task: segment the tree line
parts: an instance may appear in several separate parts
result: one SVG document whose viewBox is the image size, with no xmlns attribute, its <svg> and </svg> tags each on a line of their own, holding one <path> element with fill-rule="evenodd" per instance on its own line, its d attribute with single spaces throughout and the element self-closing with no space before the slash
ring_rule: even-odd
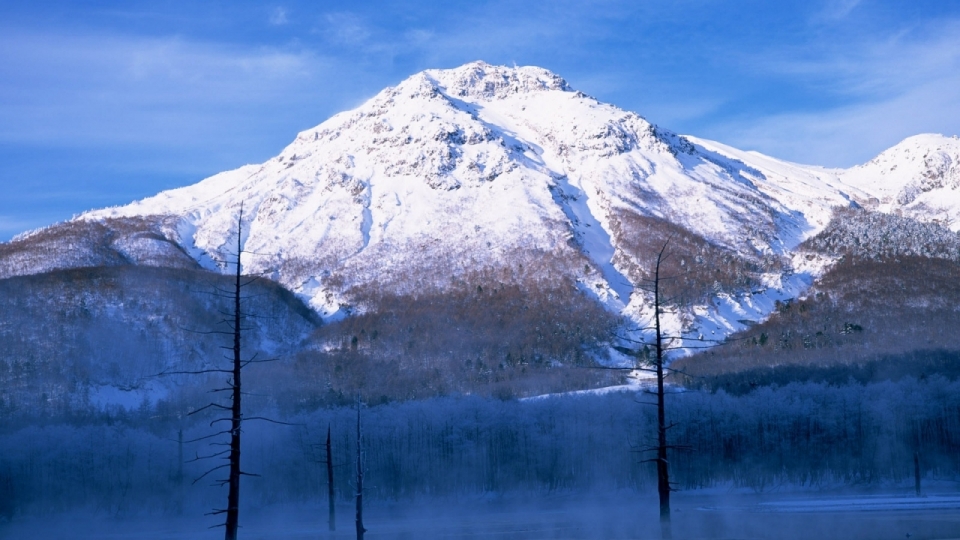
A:
<svg viewBox="0 0 960 540">
<path fill-rule="evenodd" d="M 792 383 L 782 387 L 763 387 L 738 396 L 724 392 L 690 391 L 668 394 L 667 422 L 677 425 L 670 432 L 671 441 L 691 448 L 671 454 L 671 479 L 680 490 L 719 486 L 751 488 L 760 491 L 786 485 L 818 486 L 912 484 L 918 440 L 924 479 L 960 479 L 960 382 L 934 377 L 862 384 Z M 372 406 L 364 410 L 365 498 L 374 500 L 452 498 L 491 493 L 531 493 L 608 491 L 653 492 L 657 485 L 655 466 L 641 463 L 633 449 L 656 436 L 655 409 L 637 404 L 637 394 L 627 392 L 598 395 L 561 396 L 520 401 L 472 397 L 449 397 Z M 119 413 L 75 417 L 72 422 L 5 429 L 0 438 L 0 487 L 5 515 L 56 512 L 78 507 L 114 515 L 147 511 L 172 512 L 180 492 L 199 508 L 222 505 L 222 491 L 200 485 L 181 491 L 176 434 L 182 427 L 185 440 L 209 433 L 205 418 L 183 419 L 161 414 L 163 406 Z M 283 419 L 299 426 L 245 425 L 244 464 L 263 476 L 245 481 L 243 505 L 255 506 L 313 501 L 323 509 L 327 492 L 326 467 L 315 452 L 331 427 L 338 504 L 352 500 L 354 478 L 349 459 L 356 454 L 356 408 L 348 406 L 305 411 Z M 188 463 L 183 467 L 187 480 L 204 471 L 205 463 Z M 193 444 L 184 450 L 188 457 L 204 449 Z"/>
</svg>

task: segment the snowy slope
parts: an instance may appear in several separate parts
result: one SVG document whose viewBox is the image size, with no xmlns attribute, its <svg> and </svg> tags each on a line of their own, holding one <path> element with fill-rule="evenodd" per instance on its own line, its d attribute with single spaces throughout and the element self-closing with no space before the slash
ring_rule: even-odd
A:
<svg viewBox="0 0 960 540">
<path fill-rule="evenodd" d="M 895 212 L 924 221 L 936 221 L 956 231 L 960 230 L 960 156 L 960 140 L 955 136 L 949 138 L 941 135 L 924 134 L 908 138 L 865 164 L 839 172 L 838 177 L 844 183 L 859 188 L 872 196 L 867 204 L 887 213 Z"/>
<path fill-rule="evenodd" d="M 611 307 L 639 320 L 649 315 L 648 300 L 635 289 L 625 265 L 624 242 L 614 221 L 623 214 L 661 219 L 684 228 L 713 245 L 748 258 L 779 256 L 789 261 L 784 272 L 761 276 L 766 290 L 722 293 L 709 305 L 692 307 L 687 317 L 676 316 L 667 326 L 694 335 L 723 336 L 767 315 L 776 300 L 799 295 L 817 275 L 823 263 L 801 262 L 792 252 L 798 244 L 827 225 L 833 207 L 877 202 L 885 212 L 900 206 L 929 218 L 938 212 L 951 219 L 960 206 L 955 196 L 959 179 L 957 140 L 926 135 L 908 140 L 859 168 L 840 170 L 799 165 L 662 130 L 635 114 L 601 102 L 570 88 L 562 78 L 542 68 L 492 66 L 477 61 L 452 70 L 427 70 L 383 91 L 353 111 L 341 113 L 300 135 L 275 158 L 259 165 L 250 165 L 128 205 L 85 213 L 80 221 L 129 216 L 177 216 L 179 221 L 177 242 L 202 264 L 212 268 L 228 254 L 239 208 L 243 204 L 247 272 L 265 272 L 301 296 L 324 317 L 336 316 L 341 305 L 350 302 L 350 288 L 374 284 L 382 290 L 404 294 L 431 287 L 442 289 L 454 276 L 479 269 L 502 267 L 545 260 Z M 920 193 L 908 201 L 898 195 L 916 181 Z"/>
</svg>

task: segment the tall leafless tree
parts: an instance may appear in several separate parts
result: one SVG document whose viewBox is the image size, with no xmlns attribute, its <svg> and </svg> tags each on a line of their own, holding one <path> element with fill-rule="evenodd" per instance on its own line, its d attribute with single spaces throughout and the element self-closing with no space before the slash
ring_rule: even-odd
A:
<svg viewBox="0 0 960 540">
<path fill-rule="evenodd" d="M 664 342 L 661 321 L 660 270 L 667 244 L 666 242 L 657 256 L 652 283 L 654 300 L 654 311 L 655 353 L 654 364 L 657 381 L 657 440 L 656 457 L 661 533 L 663 538 L 672 538 L 670 500 L 669 464 L 667 456 L 667 429 L 665 413 L 664 378 Z"/>
<path fill-rule="evenodd" d="M 243 210 L 241 206 L 238 218 L 237 241 L 237 251 L 235 269 L 233 319 L 232 325 L 233 337 L 233 354 L 232 377 L 227 383 L 231 393 L 230 440 L 229 454 L 228 495 L 227 508 L 222 511 L 226 513 L 225 526 L 225 540 L 236 540 L 239 523 L 239 501 L 241 469 L 240 465 L 241 451 L 241 428 L 243 420 L 241 402 L 241 378 L 243 364 L 241 354 L 241 323 L 243 316 L 241 310 L 241 285 L 242 267 L 241 263 L 242 243 L 242 220 Z"/>
<path fill-rule="evenodd" d="M 330 532 L 334 532 L 336 528 L 335 499 L 334 467 L 332 447 L 331 426 L 328 424 L 325 443 L 321 444 L 310 445 L 311 449 L 321 446 L 323 446 L 324 459 L 317 459 L 311 458 L 312 461 L 325 465 L 326 472 L 328 503 L 328 528 Z"/>
<path fill-rule="evenodd" d="M 204 333 L 227 335 L 232 339 L 232 346 L 224 347 L 233 353 L 227 357 L 231 362 L 229 368 L 214 368 L 191 371 L 170 371 L 163 374 L 206 374 L 215 373 L 228 375 L 225 387 L 213 389 L 213 392 L 229 392 L 229 405 L 213 402 L 191 412 L 190 416 L 208 409 L 213 409 L 228 412 L 228 416 L 216 418 L 211 422 L 211 426 L 228 422 L 229 428 L 187 442 L 195 442 L 229 434 L 229 443 L 211 443 L 218 446 L 228 446 L 225 450 L 202 456 L 198 454 L 192 461 L 219 458 L 226 459 L 226 463 L 212 467 L 195 479 L 194 484 L 214 471 L 228 469 L 227 478 L 216 480 L 215 484 L 228 486 L 227 507 L 214 510 L 207 515 L 224 515 L 225 540 L 236 540 L 239 524 L 240 480 L 242 476 L 260 476 L 241 470 L 241 438 L 243 422 L 250 420 L 262 420 L 275 423 L 289 425 L 266 417 L 244 417 L 242 406 L 242 370 L 252 363 L 270 362 L 276 359 L 259 360 L 255 358 L 244 359 L 242 353 L 242 333 L 251 329 L 243 323 L 252 316 L 242 310 L 243 289 L 258 279 L 256 275 L 245 279 L 242 270 L 242 232 L 243 206 L 241 205 L 237 220 L 237 239 L 235 259 L 226 263 L 235 265 L 232 290 L 217 290 L 217 296 L 229 298 L 232 305 L 230 311 L 222 313 L 229 318 L 220 321 L 228 326 L 226 331 L 215 330 Z"/>
<path fill-rule="evenodd" d="M 336 531 L 335 514 L 335 502 L 334 481 L 331 438 L 331 427 L 328 425 L 325 447 L 326 459 L 325 461 L 327 473 L 328 487 L 328 527 L 331 532 Z"/>
<path fill-rule="evenodd" d="M 667 365 L 667 351 L 679 349 L 694 349 L 714 346 L 720 341 L 698 338 L 698 345 L 683 344 L 684 336 L 666 334 L 663 329 L 661 317 L 666 307 L 673 304 L 676 299 L 664 298 L 662 286 L 664 281 L 675 279 L 680 276 L 662 276 L 663 265 L 669 256 L 668 249 L 671 240 L 667 239 L 657 253 L 650 278 L 643 280 L 645 284 L 637 287 L 653 297 L 653 316 L 652 325 L 638 329 L 642 332 L 652 332 L 652 338 L 631 339 L 620 336 L 623 340 L 631 343 L 632 347 L 614 347 L 619 351 L 634 358 L 636 362 L 634 366 L 614 369 L 637 370 L 651 372 L 656 376 L 655 404 L 657 411 L 656 444 L 642 447 L 641 452 L 653 452 L 656 456 L 642 461 L 656 463 L 661 537 L 667 539 L 672 537 L 670 494 L 674 489 L 670 484 L 668 450 L 687 449 L 684 445 L 669 444 L 667 434 L 674 424 L 667 424 L 666 417 L 665 388 L 665 375 L 672 370 Z"/>
<path fill-rule="evenodd" d="M 363 524 L 363 481 L 364 477 L 363 458 L 362 428 L 361 421 L 361 407 L 362 405 L 359 394 L 357 400 L 357 413 L 356 436 L 357 441 L 356 496 L 356 514 L 355 519 L 357 540 L 363 540 L 366 530 Z"/>
</svg>

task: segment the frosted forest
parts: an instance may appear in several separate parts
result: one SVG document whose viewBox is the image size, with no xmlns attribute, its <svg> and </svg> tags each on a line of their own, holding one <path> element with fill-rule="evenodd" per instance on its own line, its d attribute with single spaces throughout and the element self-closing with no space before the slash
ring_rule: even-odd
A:
<svg viewBox="0 0 960 540">
<path fill-rule="evenodd" d="M 672 475 L 680 492 L 778 494 L 852 487 L 902 493 L 914 486 L 914 452 L 920 455 L 922 482 L 942 488 L 960 480 L 960 382 L 934 377 L 863 384 L 792 383 L 782 387 L 764 387 L 736 395 L 722 391 L 675 391 L 668 395 L 671 443 L 683 447 L 671 453 Z M 363 407 L 366 494 L 374 510 L 368 510 L 368 528 L 390 519 L 375 514 L 375 508 L 400 502 L 428 507 L 490 498 L 528 500 L 558 498 L 587 501 L 611 495 L 638 511 L 656 488 L 655 469 L 637 454 L 654 436 L 655 417 L 646 391 L 617 392 L 510 400 L 461 396 Z M 206 440 L 190 442 L 210 433 L 209 419 L 200 415 L 184 418 L 173 404 L 161 401 L 127 409 L 118 406 L 99 411 L 64 411 L 53 417 L 21 413 L 4 425 L 0 446 L 0 486 L 3 520 L 19 516 L 54 516 L 76 510 L 112 519 L 193 515 L 202 525 L 202 513 L 220 504 L 224 490 L 194 481 L 209 465 L 191 458 L 211 453 Z M 312 409 L 278 408 L 263 396 L 250 416 L 264 412 L 291 425 L 245 422 L 244 466 L 261 476 L 243 479 L 243 510 L 278 512 L 287 507 L 316 509 L 316 534 L 326 531 L 327 490 L 323 446 L 328 426 L 331 432 L 336 504 L 348 511 L 353 503 L 356 408 L 346 407 Z"/>
</svg>

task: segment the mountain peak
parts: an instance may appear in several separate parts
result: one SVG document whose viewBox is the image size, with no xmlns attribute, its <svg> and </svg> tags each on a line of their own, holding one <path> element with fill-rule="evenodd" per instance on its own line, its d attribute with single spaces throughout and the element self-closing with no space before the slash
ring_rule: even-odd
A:
<svg viewBox="0 0 960 540">
<path fill-rule="evenodd" d="M 844 181 L 874 195 L 880 205 L 891 211 L 895 208 L 905 207 L 922 211 L 916 217 L 922 220 L 929 220 L 927 214 L 936 215 L 951 222 L 956 222 L 957 204 L 960 200 L 960 138 L 928 133 L 908 137 L 896 145 L 884 151 L 868 162 L 849 170 L 844 176 Z"/>
<path fill-rule="evenodd" d="M 913 159 L 928 157 L 933 153 L 944 152 L 951 153 L 960 149 L 960 140 L 957 136 L 949 137 L 941 134 L 931 133 L 924 133 L 905 138 L 895 145 L 885 150 L 863 166 L 868 166 L 874 163 L 906 158 Z"/>
<path fill-rule="evenodd" d="M 269 274 L 325 317 L 340 317 L 372 294 L 423 295 L 485 280 L 580 290 L 638 322 L 650 313 L 647 298 L 633 287 L 644 277 L 656 239 L 681 230 L 690 251 L 684 261 L 707 269 L 711 261 L 738 261 L 725 276 L 709 275 L 710 291 L 728 290 L 723 306 L 705 304 L 672 321 L 672 330 L 727 334 L 770 313 L 775 301 L 798 295 L 811 283 L 813 274 L 794 270 L 788 260 L 799 243 L 826 227 L 836 207 L 859 203 L 881 205 L 896 198 L 903 185 L 953 184 L 956 140 L 934 135 L 911 138 L 900 145 L 925 146 L 928 139 L 943 142 L 928 153 L 909 150 L 917 159 L 844 171 L 790 164 L 701 140 L 683 138 L 651 124 L 638 115 L 575 92 L 562 77 L 538 66 L 510 67 L 473 62 L 455 68 L 425 70 L 380 93 L 352 111 L 345 111 L 302 133 L 273 160 L 220 174 L 124 207 L 85 213 L 80 220 L 157 216 L 177 222 L 166 237 L 201 264 L 212 268 L 232 247 L 238 208 L 244 203 L 244 249 L 254 254 L 245 263 L 245 271 Z M 925 206 L 919 218 L 960 221 L 960 190 L 950 191 L 943 219 L 927 211 L 942 190 L 916 196 Z M 881 189 L 887 180 L 893 186 L 889 195 Z"/>
<path fill-rule="evenodd" d="M 428 78 L 433 81 L 449 95 L 455 97 L 470 97 L 478 99 L 501 99 L 515 94 L 544 91 L 572 91 L 565 80 L 557 74 L 543 68 L 532 66 L 511 67 L 490 65 L 482 61 L 474 61 L 456 68 L 427 70 L 418 75 Z"/>
</svg>

